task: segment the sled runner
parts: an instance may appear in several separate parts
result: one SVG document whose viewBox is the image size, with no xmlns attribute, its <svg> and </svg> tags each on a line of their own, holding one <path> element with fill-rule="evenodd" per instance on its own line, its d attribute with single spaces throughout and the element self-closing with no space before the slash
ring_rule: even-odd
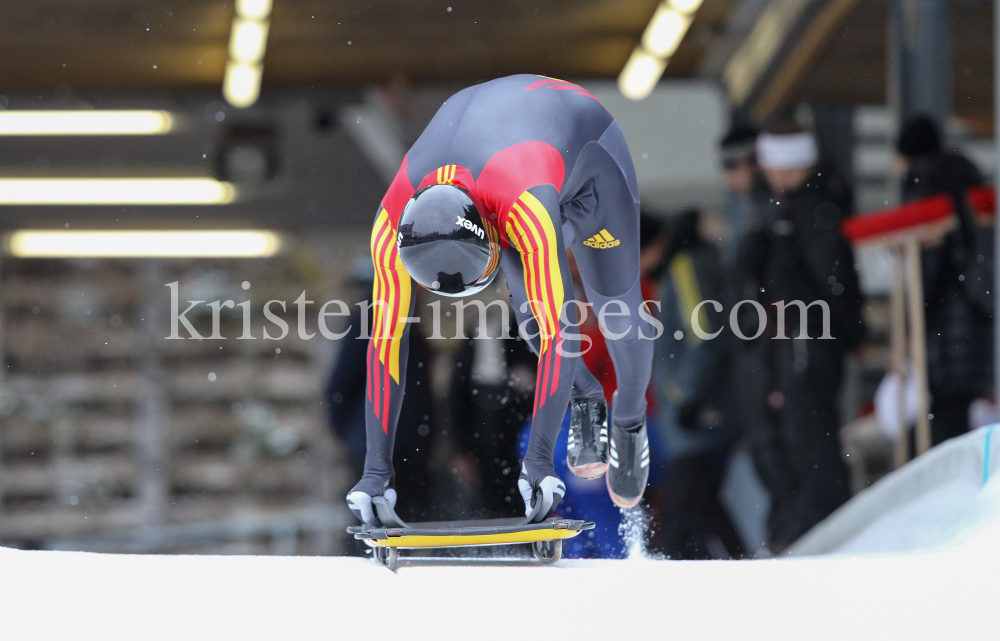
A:
<svg viewBox="0 0 1000 641">
<path fill-rule="evenodd" d="M 433 548 L 530 544 L 535 557 L 544 564 L 556 563 L 561 557 L 563 539 L 571 538 L 594 527 L 594 523 L 570 519 L 552 518 L 540 523 L 525 523 L 523 519 L 514 518 L 502 519 L 432 522 L 405 524 L 394 512 L 390 504 L 382 497 L 375 497 L 372 503 L 383 527 L 350 526 L 347 531 L 373 548 L 373 555 L 376 560 L 390 569 L 395 569 L 398 558 L 398 549 Z"/>
</svg>

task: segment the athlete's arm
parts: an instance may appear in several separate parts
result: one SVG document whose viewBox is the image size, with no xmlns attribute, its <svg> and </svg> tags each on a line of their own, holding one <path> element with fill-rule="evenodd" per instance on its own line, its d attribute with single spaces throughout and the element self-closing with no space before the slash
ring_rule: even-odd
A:
<svg viewBox="0 0 1000 641">
<path fill-rule="evenodd" d="M 504 222 L 502 231 L 517 251 L 522 264 L 523 282 L 511 287 L 517 292 L 512 301 L 521 319 L 529 315 L 535 320 L 525 328 L 538 336 L 530 342 L 539 355 L 532 429 L 526 461 L 552 472 L 552 458 L 556 439 L 569 402 L 576 358 L 579 353 L 579 339 L 577 333 L 566 330 L 569 323 L 575 324 L 577 318 L 576 307 L 570 304 L 561 317 L 565 301 L 572 296 L 573 289 L 561 227 L 559 223 L 558 194 L 553 186 L 547 185 L 529 189 L 516 199 Z"/>
<path fill-rule="evenodd" d="M 387 210 L 383 207 L 379 211 L 372 229 L 371 240 L 371 254 L 375 269 L 371 307 L 372 329 L 368 347 L 365 410 L 367 445 L 364 475 L 351 492 L 359 491 L 370 496 L 383 495 L 392 482 L 394 474 L 392 457 L 396 428 L 405 388 L 405 375 L 408 356 L 409 330 L 407 319 L 412 313 L 414 302 L 411 279 L 398 256 L 395 227 Z"/>
</svg>

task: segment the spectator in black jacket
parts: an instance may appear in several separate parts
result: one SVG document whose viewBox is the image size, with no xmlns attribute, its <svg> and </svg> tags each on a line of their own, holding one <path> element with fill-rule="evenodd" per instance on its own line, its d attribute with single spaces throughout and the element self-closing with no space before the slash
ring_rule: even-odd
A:
<svg viewBox="0 0 1000 641">
<path fill-rule="evenodd" d="M 908 201 L 944 194 L 949 195 L 955 203 L 958 225 L 936 246 L 922 250 L 923 281 L 925 305 L 929 389 L 931 394 L 932 440 L 934 445 L 967 431 L 969 427 L 969 405 L 978 397 L 991 397 L 993 373 L 992 298 L 993 251 L 990 231 L 979 228 L 966 196 L 969 188 L 984 183 L 979 170 L 962 155 L 943 152 L 940 134 L 934 122 L 926 117 L 916 117 L 902 128 L 897 144 L 899 170 L 902 177 L 902 196 Z"/>
<path fill-rule="evenodd" d="M 748 302 L 740 307 L 740 329 L 744 336 L 758 338 L 738 341 L 737 376 L 747 435 L 758 472 L 773 497 L 768 525 L 769 548 L 778 553 L 844 502 L 848 495 L 847 470 L 840 453 L 837 399 L 843 371 L 842 359 L 862 338 L 859 286 L 851 248 L 839 231 L 839 222 L 852 211 L 852 195 L 836 173 L 820 164 L 813 134 L 787 126 L 759 136 L 756 157 L 772 194 L 762 208 L 759 227 L 748 233 L 740 247 L 737 270 L 740 299 L 756 302 L 764 308 L 763 329 L 756 308 Z M 791 301 L 813 304 L 804 315 Z M 777 311 L 788 304 L 783 318 Z"/>
</svg>

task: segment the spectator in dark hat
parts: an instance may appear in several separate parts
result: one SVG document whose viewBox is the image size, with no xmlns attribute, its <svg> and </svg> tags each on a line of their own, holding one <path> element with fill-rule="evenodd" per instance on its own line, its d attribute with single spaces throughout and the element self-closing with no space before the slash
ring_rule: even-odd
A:
<svg viewBox="0 0 1000 641">
<path fill-rule="evenodd" d="M 925 306 L 929 389 L 931 394 L 932 442 L 936 444 L 969 430 L 969 407 L 976 398 L 990 396 L 992 388 L 992 319 L 993 305 L 991 297 L 993 252 L 990 230 L 980 228 L 967 200 L 968 188 L 982 184 L 983 179 L 978 169 L 962 155 L 944 150 L 939 129 L 929 117 L 921 116 L 908 121 L 901 130 L 897 144 L 897 168 L 902 178 L 902 195 L 905 202 L 947 193 L 954 201 L 958 224 L 939 244 L 922 248 L 922 265 Z"/>
<path fill-rule="evenodd" d="M 735 260 L 737 250 L 740 240 L 750 225 L 753 209 L 753 194 L 759 179 L 756 162 L 755 147 L 759 131 L 751 125 L 737 123 L 733 125 L 719 144 L 719 153 L 727 190 L 726 197 L 726 208 L 730 230 L 729 236 L 722 248 L 722 259 L 725 264 L 731 266 Z"/>
<path fill-rule="evenodd" d="M 928 116 L 919 116 L 907 122 L 901 131 L 897 146 L 898 152 L 905 158 L 918 158 L 938 154 L 942 151 L 940 135 L 934 122 Z"/>
</svg>

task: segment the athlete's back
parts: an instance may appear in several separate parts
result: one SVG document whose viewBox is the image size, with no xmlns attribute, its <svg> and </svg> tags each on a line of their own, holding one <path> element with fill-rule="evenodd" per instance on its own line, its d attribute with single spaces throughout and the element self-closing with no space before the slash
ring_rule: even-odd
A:
<svg viewBox="0 0 1000 641">
<path fill-rule="evenodd" d="M 534 141 L 545 143 L 558 150 L 563 159 L 565 176 L 570 176 L 583 146 L 599 139 L 614 119 L 594 96 L 578 85 L 537 75 L 515 75 L 486 82 L 460 91 L 446 101 L 408 153 L 407 173 L 414 186 L 425 176 L 439 167 L 455 164 L 467 168 L 475 179 L 487 162 L 498 152 L 523 142 Z"/>
</svg>

